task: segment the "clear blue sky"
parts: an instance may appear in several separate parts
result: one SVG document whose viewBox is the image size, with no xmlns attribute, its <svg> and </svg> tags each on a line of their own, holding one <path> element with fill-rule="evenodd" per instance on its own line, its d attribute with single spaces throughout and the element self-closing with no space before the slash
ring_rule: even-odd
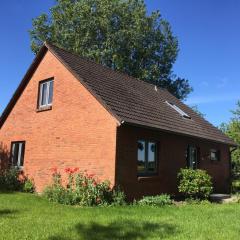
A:
<svg viewBox="0 0 240 240">
<path fill-rule="evenodd" d="M 159 9 L 163 17 L 169 21 L 172 27 L 174 34 L 179 38 L 180 52 L 174 70 L 177 74 L 190 80 L 191 85 L 194 87 L 194 91 L 188 98 L 187 103 L 191 105 L 197 104 L 202 112 L 206 114 L 206 118 L 215 125 L 219 125 L 222 122 L 228 121 L 231 115 L 229 110 L 234 109 L 237 99 L 240 99 L 240 1 L 238 0 L 203 0 L 199 1 L 185 0 L 159 0 L 155 1 L 149 0 L 145 0 L 149 11 Z M 0 27 L 1 31 L 0 44 L 0 112 L 2 112 L 22 78 L 34 57 L 30 49 L 30 43 L 28 31 L 31 27 L 31 19 L 46 11 L 54 4 L 54 0 L 4 0 L 1 2 L 0 15 Z"/>
</svg>

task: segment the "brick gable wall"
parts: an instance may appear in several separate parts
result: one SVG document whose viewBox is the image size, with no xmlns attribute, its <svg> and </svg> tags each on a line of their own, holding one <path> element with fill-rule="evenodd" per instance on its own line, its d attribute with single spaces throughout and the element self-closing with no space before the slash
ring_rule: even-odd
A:
<svg viewBox="0 0 240 240">
<path fill-rule="evenodd" d="M 89 172 L 97 174 L 101 179 L 109 179 L 114 185 L 115 179 L 115 165 L 116 133 L 117 121 L 105 109 L 57 59 L 52 53 L 48 51 L 35 72 L 26 88 L 17 102 L 0 131 L 0 140 L 6 150 L 10 151 L 11 141 L 26 141 L 24 171 L 34 178 L 38 191 L 42 191 L 43 187 L 50 182 L 51 175 L 50 168 L 57 167 L 62 170 L 67 167 L 78 167 L 82 170 L 87 169 Z M 54 77 L 53 104 L 52 110 L 41 112 L 36 112 L 39 82 L 45 79 Z"/>
</svg>

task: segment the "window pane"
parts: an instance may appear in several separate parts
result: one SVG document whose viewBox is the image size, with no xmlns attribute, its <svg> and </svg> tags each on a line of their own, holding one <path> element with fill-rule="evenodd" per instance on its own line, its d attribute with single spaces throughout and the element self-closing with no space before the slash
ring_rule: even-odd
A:
<svg viewBox="0 0 240 240">
<path fill-rule="evenodd" d="M 21 152 L 20 161 L 20 165 L 18 166 L 23 166 L 24 164 L 24 159 L 25 147 L 25 143 L 23 143 L 25 142 L 21 143 Z"/>
<path fill-rule="evenodd" d="M 24 160 L 25 144 L 25 142 L 19 142 L 17 143 L 13 143 L 12 146 L 12 153 L 11 151 L 12 156 L 11 157 L 12 161 L 12 165 L 18 167 L 19 167 L 23 166 Z"/>
<path fill-rule="evenodd" d="M 53 81 L 50 81 L 48 87 L 49 85 L 49 89 L 48 104 L 51 105 L 52 104 L 53 94 Z"/>
<path fill-rule="evenodd" d="M 40 105 L 43 106 L 45 106 L 47 103 L 47 83 L 42 83 L 42 85 L 40 89 L 41 89 L 41 101 Z"/>
<path fill-rule="evenodd" d="M 197 148 L 192 146 L 190 146 L 189 149 L 188 153 L 189 167 L 193 169 L 196 169 L 197 167 Z"/>
<path fill-rule="evenodd" d="M 219 159 L 219 152 L 216 150 L 211 150 L 210 155 L 210 159 L 213 161 L 218 161 Z"/>
<path fill-rule="evenodd" d="M 13 143 L 12 150 L 12 162 L 13 166 L 17 166 L 18 162 L 18 158 L 19 146 L 16 142 L 14 145 Z"/>
<path fill-rule="evenodd" d="M 148 144 L 148 171 L 152 172 L 156 171 L 156 143 L 150 142 Z"/>
<path fill-rule="evenodd" d="M 145 141 L 138 141 L 138 172 L 144 172 L 145 170 L 145 164 L 146 160 L 145 157 L 146 145 Z"/>
</svg>

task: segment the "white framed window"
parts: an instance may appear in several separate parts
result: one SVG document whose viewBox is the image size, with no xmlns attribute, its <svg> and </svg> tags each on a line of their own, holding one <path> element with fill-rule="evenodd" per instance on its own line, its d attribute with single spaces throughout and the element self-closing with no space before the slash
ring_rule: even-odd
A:
<svg viewBox="0 0 240 240">
<path fill-rule="evenodd" d="M 166 105 L 167 104 L 176 111 L 183 117 L 189 119 L 191 119 L 191 117 L 181 109 L 177 106 L 174 104 L 170 102 L 166 101 Z"/>
<path fill-rule="evenodd" d="M 49 80 L 48 80 L 40 82 L 39 87 L 39 92 L 38 107 L 40 108 L 49 107 L 47 106 L 52 106 L 53 94 L 53 79 Z"/>
<path fill-rule="evenodd" d="M 24 163 L 25 144 L 25 142 L 23 141 L 19 142 L 12 142 L 11 145 L 11 165 L 15 167 L 19 167 L 19 168 L 23 167 Z"/>
<path fill-rule="evenodd" d="M 215 149 L 211 149 L 210 152 L 210 160 L 213 161 L 220 161 L 220 151 Z"/>
</svg>

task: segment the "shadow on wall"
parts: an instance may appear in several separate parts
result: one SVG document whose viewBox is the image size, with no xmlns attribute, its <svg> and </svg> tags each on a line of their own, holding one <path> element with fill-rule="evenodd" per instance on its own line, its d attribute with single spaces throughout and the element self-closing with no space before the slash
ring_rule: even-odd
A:
<svg viewBox="0 0 240 240">
<path fill-rule="evenodd" d="M 5 145 L 1 142 L 0 143 L 0 170 L 3 169 L 7 168 L 8 166 L 10 156 L 10 152 L 8 150 L 7 146 Z"/>
<path fill-rule="evenodd" d="M 138 239 L 139 240 L 150 239 L 158 237 L 159 239 L 163 239 L 175 234 L 176 234 L 176 226 L 166 223 L 158 223 L 158 224 L 145 221 L 146 222 L 140 222 L 130 221 L 126 221 L 122 222 L 115 221 L 111 223 L 105 225 L 94 222 L 84 224 L 80 224 L 76 225 L 76 229 L 79 239 L 88 240 L 88 239 L 95 240 L 106 240 L 110 239 L 113 240 L 122 239 L 134 240 Z M 48 239 L 51 240 L 70 240 L 75 239 L 75 237 L 71 238 L 72 237 L 63 237 L 59 235 L 57 236 L 53 236 Z"/>
</svg>

